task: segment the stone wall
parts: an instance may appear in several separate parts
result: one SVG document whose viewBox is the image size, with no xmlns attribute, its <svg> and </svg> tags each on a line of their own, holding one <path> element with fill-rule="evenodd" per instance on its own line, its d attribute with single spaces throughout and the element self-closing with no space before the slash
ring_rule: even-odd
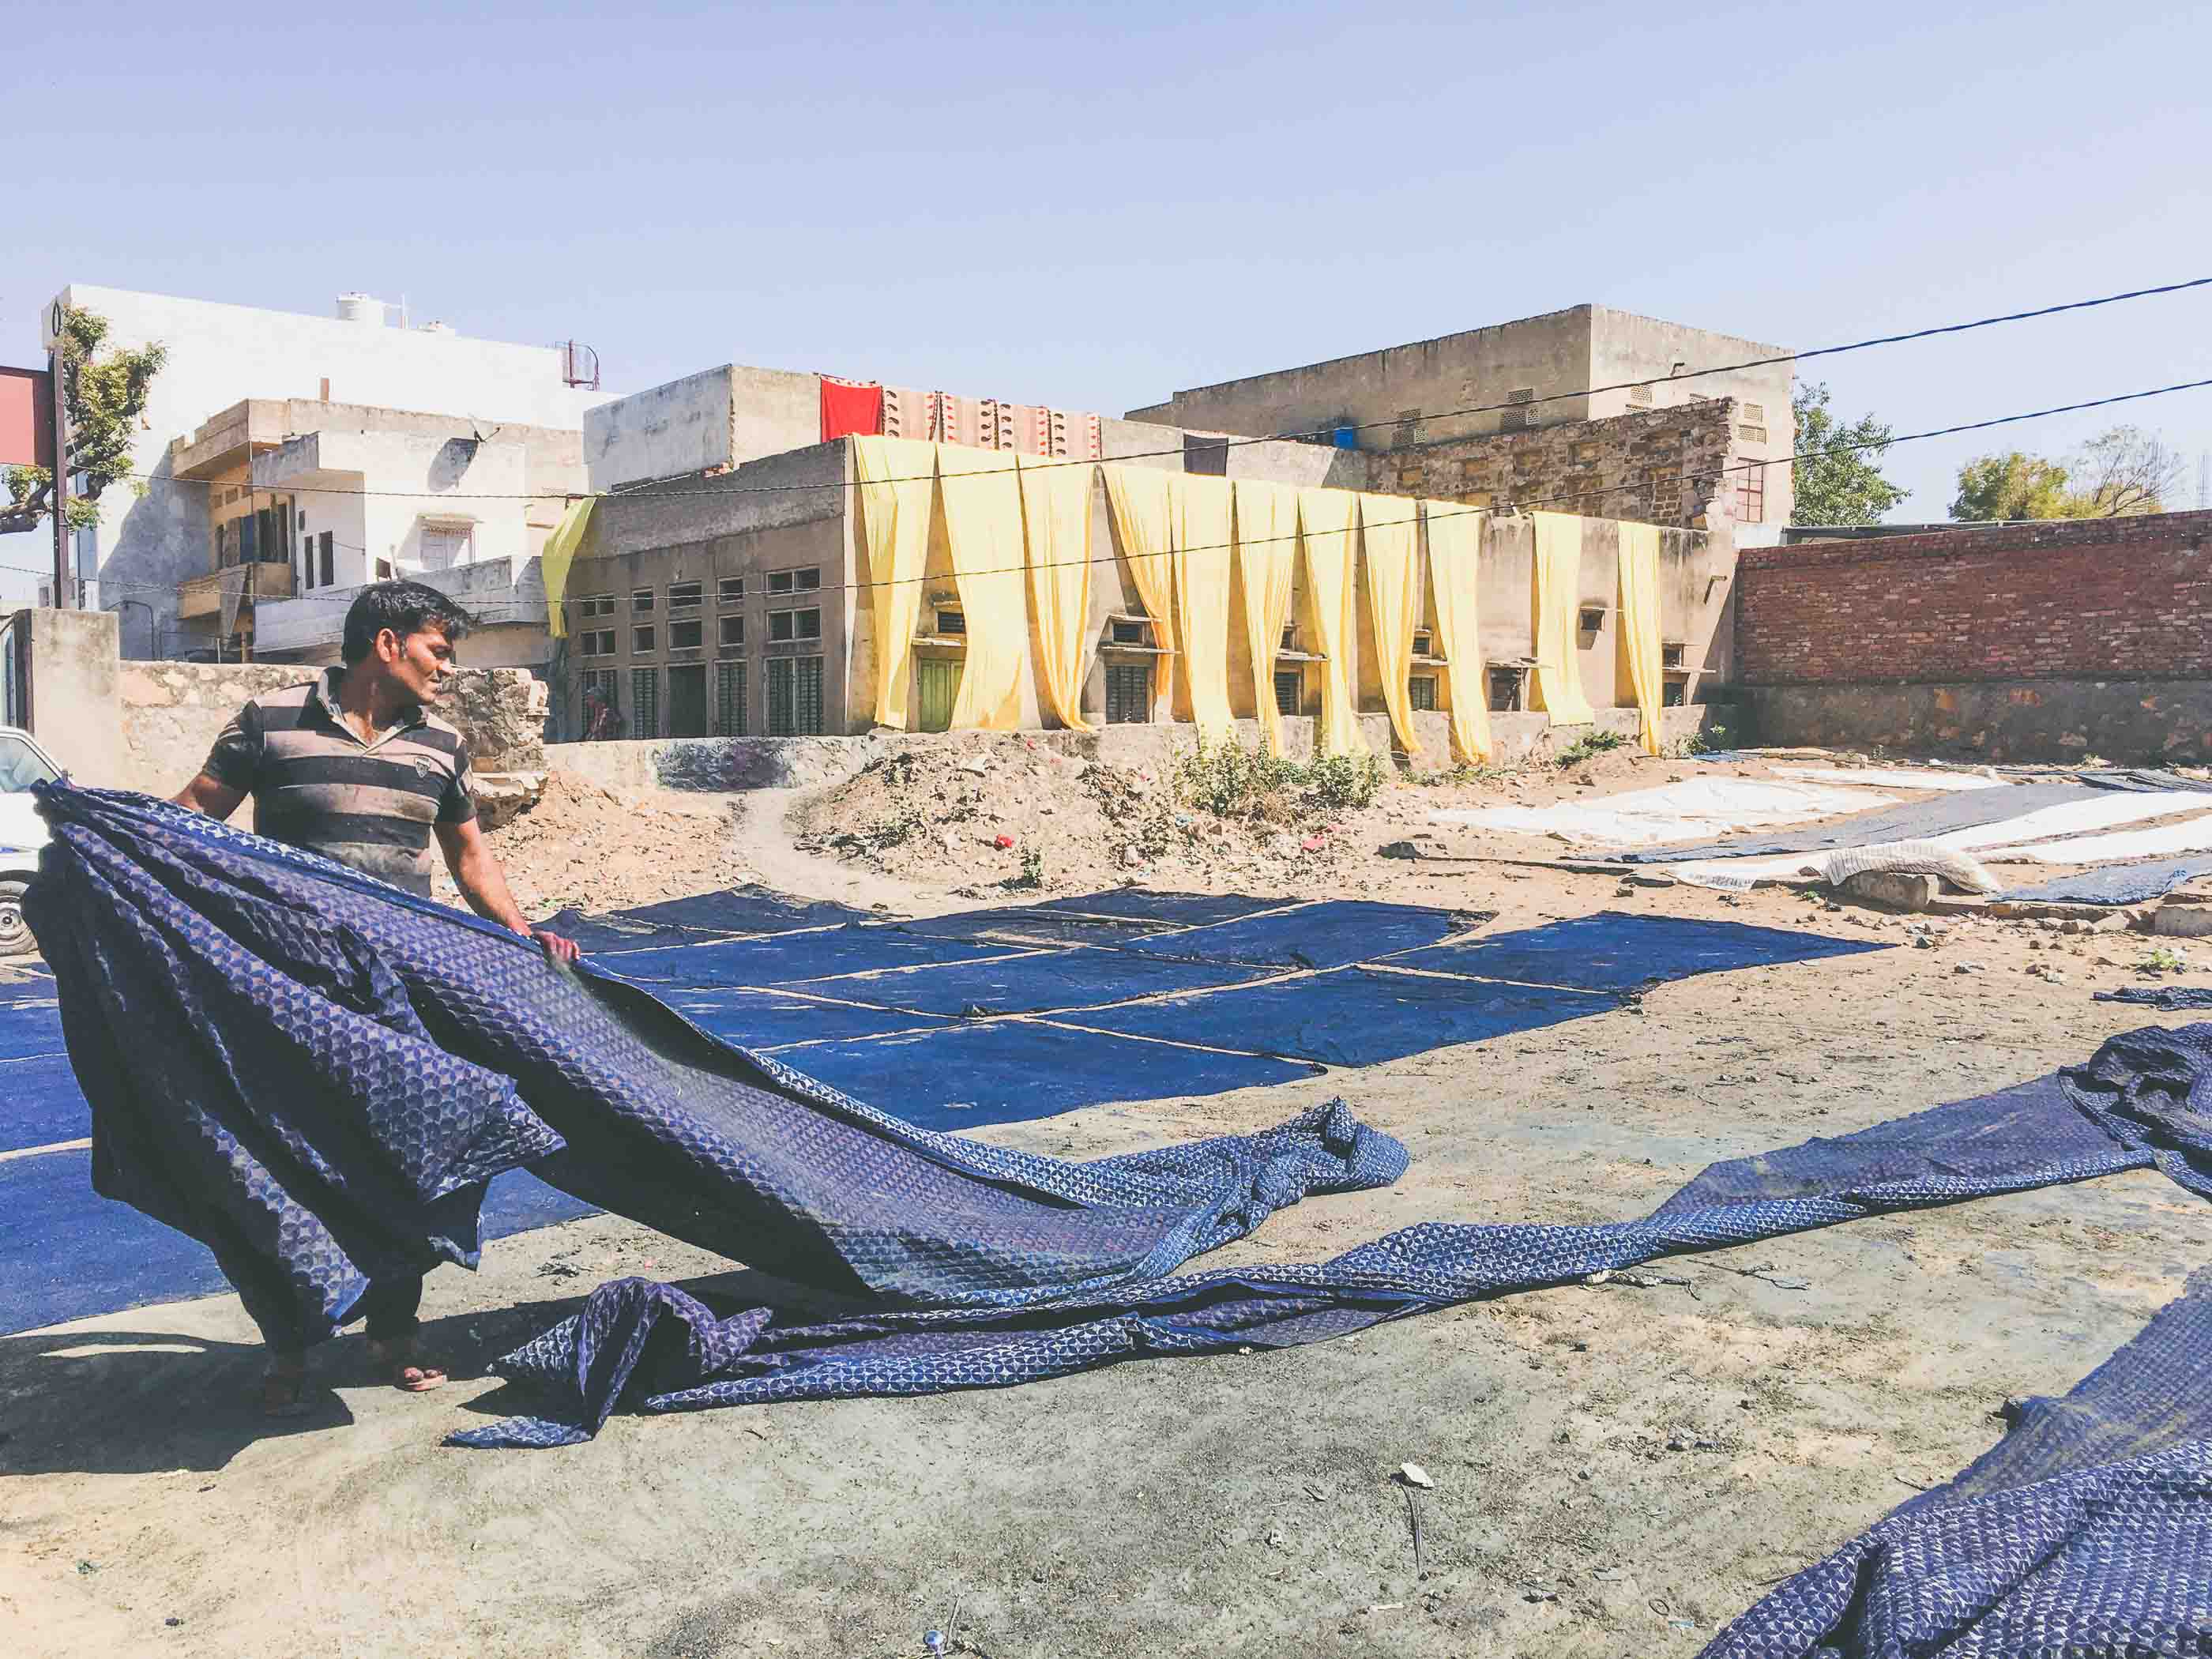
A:
<svg viewBox="0 0 2212 1659">
<path fill-rule="evenodd" d="M 1367 454 L 1367 489 L 1498 505 L 1536 506 L 1598 518 L 1631 520 L 1689 528 L 1714 529 L 1735 524 L 1738 433 L 1736 403 L 1724 398 L 1601 419 L 1390 448 Z M 1771 498 L 1778 485 L 1786 489 L 1787 466 L 1768 466 L 1769 520 L 1776 514 Z"/>
<path fill-rule="evenodd" d="M 245 701 L 301 682 L 319 672 L 295 665 L 206 665 L 166 662 L 123 663 L 118 689 L 123 750 L 119 775 L 111 778 L 86 775 L 82 781 L 164 794 L 172 794 L 197 773 L 216 737 Z M 545 751 L 542 736 L 546 694 L 544 685 L 520 669 L 461 670 L 453 695 L 439 713 L 463 731 L 477 769 L 489 773 L 544 770 Z"/>
<path fill-rule="evenodd" d="M 2212 680 L 2072 679 L 1906 684 L 1780 685 L 1744 688 L 1738 693 L 1751 707 L 1750 729 L 1761 744 L 1844 748 L 1993 762 L 2080 761 L 2091 755 L 2123 764 L 2212 763 Z"/>
</svg>

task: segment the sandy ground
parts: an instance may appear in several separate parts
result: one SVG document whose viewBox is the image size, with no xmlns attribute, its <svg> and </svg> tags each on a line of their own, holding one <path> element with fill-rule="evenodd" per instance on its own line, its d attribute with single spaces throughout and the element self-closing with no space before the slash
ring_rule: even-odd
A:
<svg viewBox="0 0 2212 1659">
<path fill-rule="evenodd" d="M 319 1351 L 317 1413 L 274 1427 L 252 1413 L 253 1331 L 228 1297 L 143 1310 L 0 1340 L 0 1650 L 29 1654 L 916 1655 L 931 1626 L 973 1654 L 1689 1655 L 1766 1589 L 1991 1444 L 2007 1395 L 2063 1391 L 2133 1333 L 2205 1257 L 2203 1207 L 2157 1176 L 2143 1174 L 1887 1218 L 1660 1265 L 1687 1285 L 1579 1287 L 1514 1296 L 1288 1353 L 1137 1364 L 1001 1393 L 615 1419 L 592 1446 L 548 1453 L 442 1450 L 446 1432 L 526 1406 L 482 1369 L 607 1277 L 638 1271 L 689 1283 L 730 1265 L 611 1218 L 501 1243 L 479 1274 L 434 1274 L 424 1313 L 459 1381 L 426 1398 L 372 1387 L 356 1335 Z M 1297 1206 L 1209 1262 L 1314 1260 L 1418 1219 L 1589 1221 L 1641 1213 L 1713 1159 L 1843 1132 L 2050 1070 L 2150 1017 L 2090 1000 L 2090 988 L 2136 981 L 2149 940 L 1974 921 L 1914 939 L 1917 924 L 1767 890 L 1743 898 L 1497 864 L 1444 868 L 1375 859 L 1399 807 L 1386 802 L 1343 832 L 1340 868 L 1151 872 L 1151 884 L 1351 893 L 1499 911 L 1499 929 L 1610 908 L 1789 925 L 1899 945 L 1871 955 L 1685 980 L 1605 1016 L 1272 1089 L 1107 1108 L 984 1132 L 985 1138 L 1080 1158 L 1269 1123 L 1340 1092 L 1415 1154 L 1400 1187 Z M 817 891 L 902 892 L 915 908 L 954 901 L 965 869 L 903 886 L 884 871 L 810 865 L 758 811 L 678 825 Z M 1085 853 L 1051 883 L 1079 890 L 1114 854 Z M 1437 1482 L 1414 1497 L 1420 1543 L 1395 1471 L 1410 1460 Z M 1649 762 L 1595 787 L 1664 776 Z"/>
</svg>

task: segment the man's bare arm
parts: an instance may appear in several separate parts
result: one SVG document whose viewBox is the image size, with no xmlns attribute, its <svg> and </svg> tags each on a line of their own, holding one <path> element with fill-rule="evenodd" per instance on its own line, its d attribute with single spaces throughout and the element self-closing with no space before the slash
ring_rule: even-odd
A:
<svg viewBox="0 0 2212 1659">
<path fill-rule="evenodd" d="M 245 798 L 245 792 L 222 782 L 208 773 L 201 772 L 173 798 L 174 803 L 204 814 L 219 821 L 228 820 Z"/>
<path fill-rule="evenodd" d="M 434 829 L 448 868 L 466 901 L 478 915 L 541 943 L 550 954 L 564 962 L 574 962 L 580 952 L 572 940 L 532 927 L 514 901 L 501 867 L 485 841 L 478 821 L 472 819 L 457 823 L 438 823 Z"/>
</svg>

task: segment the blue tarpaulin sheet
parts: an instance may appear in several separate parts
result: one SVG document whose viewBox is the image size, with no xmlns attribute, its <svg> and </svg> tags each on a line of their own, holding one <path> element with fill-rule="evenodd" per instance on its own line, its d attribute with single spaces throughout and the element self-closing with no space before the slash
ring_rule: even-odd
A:
<svg viewBox="0 0 2212 1659">
<path fill-rule="evenodd" d="M 1139 888 L 1126 888 L 1045 902 L 1036 908 L 1044 910 L 1136 920 L 1182 927 L 1203 926 L 1286 907 L 1296 901 L 1235 895 L 1211 895 L 1153 891 Z"/>
<path fill-rule="evenodd" d="M 1720 921 L 1609 912 L 1411 951 L 1394 959 L 1394 966 L 1616 993 L 1701 973 L 1832 957 L 1882 948 L 1875 943 Z"/>
<path fill-rule="evenodd" d="M 1240 988 L 1060 1016 L 1061 1023 L 1097 1030 L 1301 1058 L 1335 1066 L 1370 1066 L 1449 1044 L 1469 1042 L 1607 1012 L 1620 1006 L 1615 997 L 1546 987 L 1527 987 L 1353 967 Z"/>
<path fill-rule="evenodd" d="M 766 1049 L 823 1040 L 877 1036 L 939 1023 L 930 1017 L 777 992 L 719 988 L 703 990 L 670 990 L 663 997 L 669 1006 L 713 1036 L 739 1045 Z"/>
<path fill-rule="evenodd" d="M 45 1007 L 28 1001 L 14 1004 L 0 1004 L 0 1064 L 40 1055 L 62 1054 L 64 1048 L 58 1007 L 52 1005 L 51 990 Z"/>
<path fill-rule="evenodd" d="M 1137 919 L 1086 915 L 1036 908 L 1009 907 L 904 921 L 898 925 L 905 932 L 945 939 L 1015 939 L 1043 945 L 1085 945 L 1133 942 L 1176 924 Z"/>
<path fill-rule="evenodd" d="M 15 1151 L 82 1139 L 89 1133 L 90 1114 L 66 1054 L 57 1054 L 33 1059 L 0 1062 L 0 1152 Z"/>
<path fill-rule="evenodd" d="M 795 900 L 756 884 L 593 915 L 564 910 L 541 925 L 573 939 L 586 951 L 625 949 L 713 936 L 737 936 L 771 933 L 869 920 L 872 913 L 832 902 Z"/>
<path fill-rule="evenodd" d="M 2029 887 L 2008 890 L 2002 896 L 2008 900 L 2114 907 L 2146 902 L 2201 876 L 2212 875 L 2212 856 L 2195 856 L 2097 867 Z"/>
<path fill-rule="evenodd" d="M 1392 955 L 1431 944 L 1477 926 L 1486 917 L 1426 907 L 1365 901 L 1339 901 L 1260 915 L 1184 931 L 1156 935 L 1126 947 L 1131 953 L 1176 959 L 1292 968 L 1327 969 Z"/>
<path fill-rule="evenodd" d="M 608 975 L 659 989 L 665 987 L 746 986 L 775 988 L 836 976 L 1015 955 L 1023 946 L 925 937 L 884 927 L 844 927 L 616 952 L 595 957 L 599 968 Z"/>
<path fill-rule="evenodd" d="M 1741 836 L 1707 843 L 1608 854 L 1606 862 L 1615 864 L 1660 864 L 1719 858 L 1779 855 L 1870 846 L 1899 841 L 1926 839 L 1954 830 L 2000 822 L 2045 807 L 2096 799 L 2100 790 L 2079 783 L 2051 781 L 1936 794 L 1881 810 L 1759 836 Z"/>
<path fill-rule="evenodd" d="M 1163 961 L 1120 950 L 1077 948 L 988 961 L 963 963 L 827 984 L 823 988 L 863 1004 L 950 1016 L 1022 1013 L 1092 1006 L 1142 997 L 1244 982 L 1267 970 L 1211 962 Z"/>
</svg>

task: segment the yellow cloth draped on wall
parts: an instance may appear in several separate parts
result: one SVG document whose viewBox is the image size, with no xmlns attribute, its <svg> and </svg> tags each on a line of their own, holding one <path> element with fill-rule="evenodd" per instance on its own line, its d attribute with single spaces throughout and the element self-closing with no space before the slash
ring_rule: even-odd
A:
<svg viewBox="0 0 2212 1659">
<path fill-rule="evenodd" d="M 1014 453 L 939 444 L 936 465 L 950 558 L 965 622 L 965 659 L 950 723 L 952 729 L 1012 730 L 1020 726 L 1021 678 L 1028 660 L 1028 623 L 1021 494 Z"/>
<path fill-rule="evenodd" d="M 1321 637 L 1316 642 L 1322 655 L 1322 710 L 1316 750 L 1323 756 L 1337 756 L 1365 752 L 1358 730 L 1350 673 L 1350 656 L 1357 635 L 1351 532 L 1356 495 L 1349 491 L 1304 487 L 1297 494 L 1300 543 L 1307 571 L 1307 588 Z"/>
<path fill-rule="evenodd" d="M 1182 693 L 1201 742 L 1224 742 L 1235 734 L 1228 684 L 1229 616 L 1231 561 L 1231 485 L 1227 478 L 1205 475 L 1170 475 L 1176 553 L 1174 562 L 1178 644 L 1183 654 Z"/>
<path fill-rule="evenodd" d="M 1619 527 L 1619 628 L 1620 665 L 1635 693 L 1641 716 L 1641 743 L 1648 754 L 1661 755 L 1662 669 L 1659 569 L 1660 527 L 1650 524 L 1623 522 Z"/>
<path fill-rule="evenodd" d="M 1413 635 L 1419 618 L 1421 594 L 1417 577 L 1415 503 L 1408 498 L 1364 493 L 1359 496 L 1363 545 L 1370 621 L 1378 658 L 1377 666 L 1384 702 L 1400 746 L 1409 757 L 1420 754 L 1410 701 Z"/>
<path fill-rule="evenodd" d="M 1273 684 L 1273 667 L 1283 632 L 1289 621 L 1296 551 L 1296 495 L 1283 485 L 1253 480 L 1237 480 L 1234 484 L 1237 574 L 1243 594 L 1243 623 L 1251 659 L 1255 692 L 1255 712 L 1267 753 L 1283 754 L 1282 728 Z"/>
<path fill-rule="evenodd" d="M 1174 581 L 1170 481 L 1179 475 L 1149 467 L 1108 465 L 1102 466 L 1114 526 L 1144 609 L 1154 624 L 1154 644 L 1167 653 L 1176 648 L 1171 599 Z M 1159 677 L 1156 694 L 1172 690 L 1175 658 L 1170 654 L 1158 658 Z"/>
<path fill-rule="evenodd" d="M 873 719 L 878 725 L 899 729 L 908 728 L 912 647 L 921 596 L 936 482 L 936 446 L 920 440 L 862 435 L 852 438 L 876 649 Z"/>
<path fill-rule="evenodd" d="M 1538 511 L 1534 513 L 1533 617 L 1535 650 L 1534 705 L 1548 713 L 1554 725 L 1590 724 L 1596 717 L 1582 686 L 1578 657 L 1579 580 L 1583 546 L 1583 520 L 1575 515 Z"/>
<path fill-rule="evenodd" d="M 1448 501 L 1425 502 L 1431 581 L 1443 653 L 1449 665 L 1450 727 L 1454 759 L 1464 764 L 1487 763 L 1491 749 L 1487 689 L 1483 669 L 1479 623 L 1478 577 L 1482 511 Z"/>
<path fill-rule="evenodd" d="M 1020 480 L 1032 611 L 1041 662 L 1037 665 L 1052 710 L 1067 730 L 1089 731 L 1079 706 L 1089 664 L 1088 640 L 1091 589 L 1091 507 L 1094 468 L 1024 456 L 1020 457 Z"/>
<path fill-rule="evenodd" d="M 565 590 L 576 551 L 585 537 L 597 500 L 593 495 L 569 501 L 562 519 L 544 545 L 541 556 L 541 575 L 548 608 L 548 635 L 556 641 L 568 637 L 565 614 Z"/>
</svg>

